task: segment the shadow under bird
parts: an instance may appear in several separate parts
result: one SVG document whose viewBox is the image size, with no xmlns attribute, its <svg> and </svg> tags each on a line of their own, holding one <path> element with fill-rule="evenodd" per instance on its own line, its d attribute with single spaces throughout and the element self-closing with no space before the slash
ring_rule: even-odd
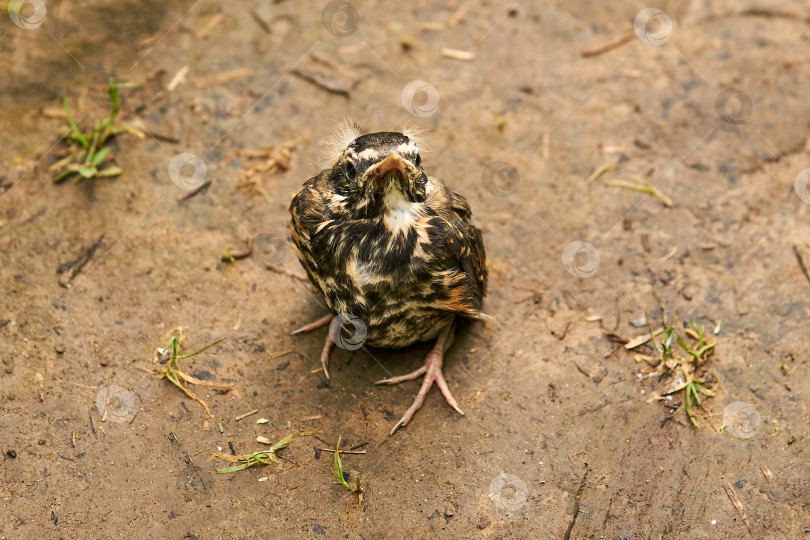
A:
<svg viewBox="0 0 810 540">
<path fill-rule="evenodd" d="M 448 190 L 438 179 L 427 176 L 423 169 L 420 151 L 413 133 L 384 132 L 362 135 L 354 128 L 346 128 L 333 140 L 335 148 L 329 167 L 307 181 L 291 203 L 290 242 L 315 289 L 322 296 L 331 313 L 293 332 L 300 333 L 331 325 L 320 359 L 327 379 L 330 353 L 340 336 L 331 331 L 337 321 L 348 321 L 357 332 L 365 330 L 364 344 L 375 347 L 397 348 L 428 340 L 436 340 L 422 367 L 411 373 L 376 382 L 391 385 L 423 377 L 422 385 L 412 404 L 390 433 L 407 424 L 422 404 L 434 381 L 450 405 L 463 415 L 442 374 L 443 356 L 452 343 L 457 317 L 476 319 L 486 317 L 480 311 L 487 284 L 486 257 L 481 233 L 471 222 L 471 208 L 465 198 Z"/>
</svg>

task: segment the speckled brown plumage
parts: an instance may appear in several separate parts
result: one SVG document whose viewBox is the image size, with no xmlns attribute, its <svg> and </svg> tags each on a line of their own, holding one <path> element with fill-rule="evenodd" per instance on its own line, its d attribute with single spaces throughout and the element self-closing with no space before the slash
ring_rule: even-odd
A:
<svg viewBox="0 0 810 540">
<path fill-rule="evenodd" d="M 472 224 L 470 206 L 464 198 L 451 192 L 439 180 L 427 176 L 422 169 L 418 146 L 407 134 L 384 132 L 354 137 L 334 164 L 306 182 L 290 205 L 291 219 L 289 226 L 291 243 L 310 280 L 333 314 L 349 313 L 360 319 L 367 329 L 366 345 L 393 348 L 443 336 L 440 357 L 452 338 L 451 327 L 456 316 L 480 319 L 482 300 L 486 292 L 487 274 L 484 247 L 480 231 Z M 326 371 L 331 340 L 328 336 L 324 352 L 324 367 Z M 453 396 L 443 390 L 449 402 Z M 409 417 L 395 427 L 408 423 Z"/>
</svg>

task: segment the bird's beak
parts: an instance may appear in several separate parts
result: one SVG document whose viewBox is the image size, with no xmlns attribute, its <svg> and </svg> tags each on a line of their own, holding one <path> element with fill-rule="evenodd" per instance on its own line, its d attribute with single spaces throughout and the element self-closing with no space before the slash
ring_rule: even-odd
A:
<svg viewBox="0 0 810 540">
<path fill-rule="evenodd" d="M 407 178 L 407 174 L 405 162 L 399 154 L 392 153 L 376 166 L 378 178 L 382 179 L 388 171 L 397 170 L 401 173 L 402 178 Z"/>
<path fill-rule="evenodd" d="M 414 166 L 407 160 L 396 152 L 392 152 L 378 163 L 368 169 L 364 176 L 363 183 L 368 182 L 369 187 L 375 190 L 380 190 L 385 188 L 386 179 L 391 177 L 391 173 L 396 170 L 399 174 L 399 181 L 396 183 L 404 189 L 403 183 L 407 183 L 411 172 L 415 171 Z"/>
</svg>

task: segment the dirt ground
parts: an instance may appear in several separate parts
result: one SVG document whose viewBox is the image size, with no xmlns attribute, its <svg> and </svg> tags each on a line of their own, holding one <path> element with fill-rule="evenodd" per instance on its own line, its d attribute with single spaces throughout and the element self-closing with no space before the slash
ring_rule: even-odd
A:
<svg viewBox="0 0 810 540">
<path fill-rule="evenodd" d="M 518 3 L 512 7 L 494 1 L 401 3 L 48 1 L 44 19 L 36 21 L 35 1 L 16 19 L 0 15 L 0 464 L 1 538 L 167 537 L 460 538 L 801 538 L 810 536 L 810 463 L 808 405 L 810 282 L 797 255 L 810 240 L 809 143 L 810 9 L 802 0 L 761 2 L 713 0 Z M 317 173 L 324 138 L 347 116 L 371 131 L 420 125 L 431 145 L 423 166 L 469 199 L 486 242 L 491 284 L 484 310 L 494 319 L 463 328 L 448 354 L 444 373 L 466 416 L 457 415 L 434 389 L 411 423 L 390 438 L 387 432 L 410 403 L 418 383 L 378 388 L 373 381 L 417 368 L 431 345 L 426 343 L 401 350 L 334 350 L 331 387 L 316 370 L 325 330 L 292 337 L 288 331 L 326 313 L 308 284 L 256 262 L 302 272 L 291 250 L 271 241 L 257 257 L 223 264 L 225 250 L 243 250 L 251 238 L 286 238 L 287 205 L 304 180 Z M 656 327 L 662 316 L 657 294 L 671 317 L 700 322 L 718 345 L 705 366 L 715 397 L 704 400 L 695 430 L 684 411 L 683 392 L 651 402 L 671 381 L 633 354 L 655 355 L 649 344 L 629 351 L 616 339 L 640 336 L 648 330 L 633 325 L 645 312 Z M 124 133 L 111 144 L 121 177 L 54 184 L 49 167 L 60 158 L 61 98 L 67 96 L 81 126 L 89 127 L 110 108 L 97 88 L 107 73 L 142 86 L 125 92 L 120 122 L 150 132 L 144 140 Z M 235 385 L 227 394 L 196 388 L 215 418 L 169 383 L 141 370 L 156 369 L 155 351 L 176 327 L 184 327 L 183 351 L 190 352 L 223 337 L 224 342 L 180 365 L 198 378 Z M 280 451 L 281 463 L 218 476 L 213 452 L 246 453 L 266 448 L 255 437 L 279 438 L 303 430 L 320 432 Z M 252 189 L 239 187 L 245 169 L 265 162 L 236 152 L 285 143 L 292 147 L 289 169 L 260 172 Z M 313 449 L 335 445 L 367 450 L 342 457 L 345 468 L 366 487 L 363 501 L 336 484 L 330 453 Z M 210 179 L 210 187 L 187 199 L 175 157 L 186 152 L 199 157 L 195 180 Z M 616 186 L 615 182 L 650 183 L 672 201 Z M 591 57 L 580 54 L 624 37 L 627 41 Z M 473 59 L 447 58 L 442 48 L 472 51 Z M 589 178 L 611 159 L 622 167 Z"/>
</svg>

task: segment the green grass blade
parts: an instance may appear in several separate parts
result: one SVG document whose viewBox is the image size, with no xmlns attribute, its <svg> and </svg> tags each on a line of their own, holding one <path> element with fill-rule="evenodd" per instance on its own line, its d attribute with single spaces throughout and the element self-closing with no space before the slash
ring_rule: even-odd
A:
<svg viewBox="0 0 810 540">
<path fill-rule="evenodd" d="M 692 383 L 691 383 L 685 387 L 685 398 L 687 414 L 689 418 L 691 423 L 697 428 L 699 427 L 696 421 L 692 405 L 691 393 L 692 391 Z"/>
<path fill-rule="evenodd" d="M 112 105 L 112 109 L 106 123 L 108 127 L 111 127 L 120 109 L 120 100 L 118 92 L 119 86 L 114 83 L 108 87 L 108 93 L 111 99 Z"/>
<path fill-rule="evenodd" d="M 338 477 L 341 482 L 345 484 L 345 479 L 344 481 L 343 474 L 342 463 L 339 456 L 339 449 L 341 441 L 341 436 L 339 436 L 336 449 L 334 453 L 334 467 Z"/>
<path fill-rule="evenodd" d="M 110 147 L 104 147 L 95 154 L 92 159 L 91 162 L 92 165 L 97 167 L 99 165 L 104 162 L 104 161 L 108 156 L 110 152 Z"/>
<path fill-rule="evenodd" d="M 186 358 L 195 356 L 220 343 L 224 341 L 225 338 L 222 338 L 208 345 L 197 351 L 192 353 L 188 353 L 180 355 L 176 354 L 177 350 L 177 346 L 175 341 L 174 358 Z"/>
<path fill-rule="evenodd" d="M 219 469 L 215 470 L 219 474 L 225 474 L 229 473 L 236 472 L 249 468 L 255 464 L 255 462 L 247 462 L 249 463 L 244 463 L 237 465 L 232 466 Z"/>
<path fill-rule="evenodd" d="M 341 460 L 339 455 L 339 451 L 341 439 L 340 435 L 338 441 L 334 454 L 334 467 L 338 479 L 340 484 L 344 486 L 348 491 L 354 491 L 350 485 L 346 482 L 343 469 Z"/>
<path fill-rule="evenodd" d="M 295 441 L 298 437 L 298 435 L 292 434 L 286 436 L 280 440 L 275 443 L 271 448 L 273 452 L 287 447 Z"/>
<path fill-rule="evenodd" d="M 691 390 L 694 397 L 694 399 L 697 404 L 697 405 L 701 405 L 701 402 L 699 394 L 696 387 L 698 385 L 692 385 L 692 389 Z"/>
<path fill-rule="evenodd" d="M 691 350 L 683 339 L 678 335 L 676 335 L 678 343 L 683 350 L 690 354 L 693 354 Z"/>
<path fill-rule="evenodd" d="M 88 151 L 85 161 L 85 164 L 92 164 L 94 160 L 95 156 L 99 144 L 99 140 L 100 132 L 98 127 L 92 132 L 92 137 Z"/>
<path fill-rule="evenodd" d="M 58 184 L 70 176 L 77 173 L 77 166 L 69 166 L 61 172 L 54 177 L 53 182 Z"/>
<path fill-rule="evenodd" d="M 80 142 L 84 148 L 88 148 L 89 144 L 88 140 L 81 132 L 76 124 L 72 115 L 70 111 L 68 102 L 67 98 L 63 98 L 63 106 L 66 112 L 68 122 L 71 130 L 76 140 Z"/>
<path fill-rule="evenodd" d="M 86 179 L 92 178 L 96 175 L 98 171 L 96 167 L 92 166 L 87 167 L 82 167 L 78 168 L 76 172 L 83 178 L 88 178 Z"/>
<path fill-rule="evenodd" d="M 165 346 L 161 348 L 158 348 L 157 352 L 162 356 L 169 352 L 170 348 L 176 340 L 176 337 L 172 336 L 167 342 Z M 173 351 L 176 353 L 176 350 Z"/>
</svg>

